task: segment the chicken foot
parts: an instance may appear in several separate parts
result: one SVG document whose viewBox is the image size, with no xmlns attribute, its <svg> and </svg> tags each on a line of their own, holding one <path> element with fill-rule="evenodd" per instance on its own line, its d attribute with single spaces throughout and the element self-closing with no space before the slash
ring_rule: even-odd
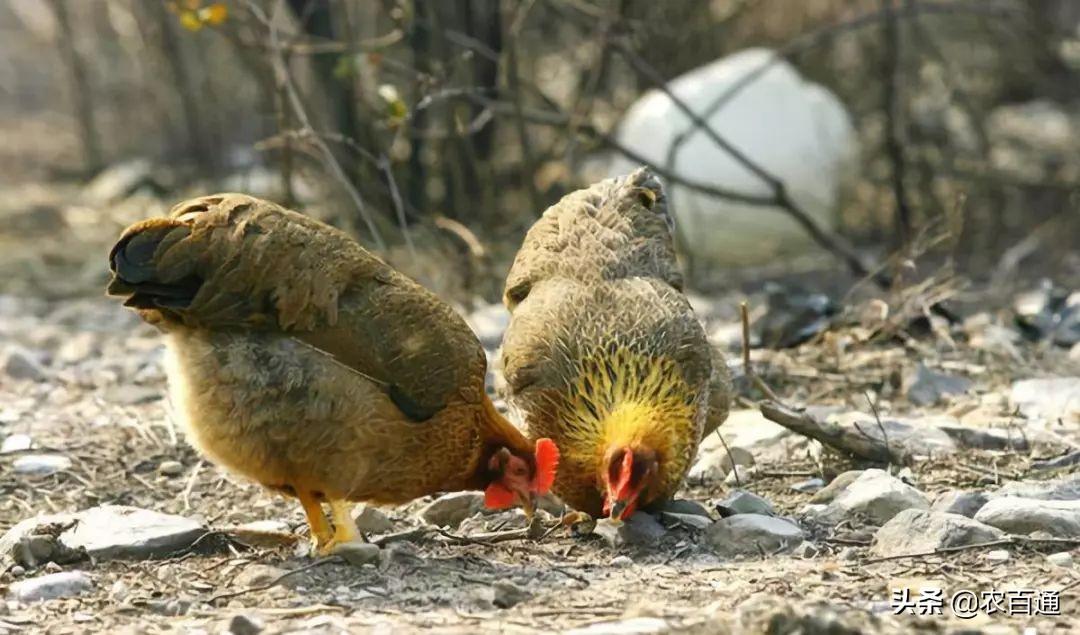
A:
<svg viewBox="0 0 1080 635">
<path fill-rule="evenodd" d="M 309 525 L 313 548 L 320 553 L 324 553 L 324 549 L 331 544 L 334 536 L 330 528 L 320 502 L 313 492 L 297 490 L 296 494 L 303 508 Z"/>
</svg>

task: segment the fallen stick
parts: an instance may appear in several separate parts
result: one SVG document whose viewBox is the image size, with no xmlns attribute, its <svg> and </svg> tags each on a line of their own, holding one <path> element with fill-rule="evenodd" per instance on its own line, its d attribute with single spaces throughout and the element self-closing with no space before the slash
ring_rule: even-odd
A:
<svg viewBox="0 0 1080 635">
<path fill-rule="evenodd" d="M 902 449 L 890 446 L 883 441 L 851 428 L 819 419 L 807 412 L 794 409 L 776 401 L 767 400 L 760 403 L 759 408 L 765 418 L 802 435 L 818 441 L 834 449 L 865 460 L 883 463 L 907 464 L 909 457 Z"/>
</svg>

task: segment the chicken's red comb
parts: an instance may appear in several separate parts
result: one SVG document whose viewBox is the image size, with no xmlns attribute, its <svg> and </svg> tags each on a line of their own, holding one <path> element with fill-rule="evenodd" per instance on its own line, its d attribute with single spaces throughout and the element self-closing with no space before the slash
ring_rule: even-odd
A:
<svg viewBox="0 0 1080 635">
<path fill-rule="evenodd" d="M 536 440 L 535 451 L 536 473 L 533 480 L 533 490 L 538 494 L 542 495 L 549 492 L 555 480 L 560 457 L 560 452 L 556 444 L 549 437 Z"/>
</svg>

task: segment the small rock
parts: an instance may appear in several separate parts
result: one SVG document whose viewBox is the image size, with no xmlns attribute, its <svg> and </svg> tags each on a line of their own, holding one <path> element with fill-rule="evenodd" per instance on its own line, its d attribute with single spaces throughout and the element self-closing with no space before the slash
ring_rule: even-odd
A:
<svg viewBox="0 0 1080 635">
<path fill-rule="evenodd" d="M 1006 550 L 993 550 L 986 553 L 984 557 L 988 562 L 1000 564 L 1006 562 L 1010 559 L 1010 552 Z"/>
<path fill-rule="evenodd" d="M 29 450 L 32 446 L 32 440 L 30 436 L 25 434 L 13 434 L 6 437 L 0 445 L 0 454 L 7 454 Z"/>
<path fill-rule="evenodd" d="M 710 517 L 696 514 L 684 514 L 665 511 L 661 513 L 661 518 L 665 521 L 699 530 L 706 529 L 711 525 L 713 521 Z"/>
<path fill-rule="evenodd" d="M 19 474 L 37 476 L 45 476 L 69 469 L 72 464 L 71 458 L 59 455 L 36 454 L 22 456 L 16 459 L 13 464 L 14 473 Z"/>
<path fill-rule="evenodd" d="M 378 534 L 387 533 L 393 530 L 394 524 L 386 514 L 377 508 L 370 505 L 362 505 L 357 508 L 353 515 L 353 519 L 356 525 L 358 531 L 364 534 Z"/>
<path fill-rule="evenodd" d="M 703 505 L 696 501 L 685 499 L 673 499 L 665 503 L 660 511 L 677 514 L 702 516 L 711 520 L 711 516 L 709 510 Z"/>
<path fill-rule="evenodd" d="M 233 581 L 233 585 L 237 588 L 246 588 L 265 585 L 284 576 L 289 570 L 270 565 L 256 563 L 247 566 L 243 568 Z M 293 581 L 296 575 L 285 578 L 284 580 Z"/>
<path fill-rule="evenodd" d="M 797 557 L 808 559 L 816 557 L 819 552 L 818 546 L 813 543 L 808 541 L 804 541 L 792 550 L 792 554 Z"/>
<path fill-rule="evenodd" d="M 721 474 L 725 476 L 729 474 L 737 466 L 745 468 L 749 468 L 755 464 L 754 456 L 750 452 L 744 448 L 736 446 L 725 451 L 719 460 L 718 467 Z"/>
<path fill-rule="evenodd" d="M 188 547 L 206 533 L 206 528 L 199 522 L 184 517 L 126 506 L 112 505 L 102 505 L 77 513 L 78 523 L 60 536 L 61 543 L 72 549 L 83 549 L 91 556 L 98 560 L 121 559 L 145 559 L 165 556 Z"/>
<path fill-rule="evenodd" d="M 628 567 L 633 565 L 633 560 L 629 556 L 623 555 L 619 555 L 609 560 L 609 566 L 616 567 Z"/>
<path fill-rule="evenodd" d="M 483 509 L 483 493 L 466 491 L 452 493 L 441 496 L 424 507 L 420 512 L 421 519 L 426 523 L 434 526 L 455 528 L 463 521 Z"/>
<path fill-rule="evenodd" d="M 1069 568 L 1073 566 L 1073 558 L 1071 553 L 1067 552 L 1060 552 L 1046 556 L 1047 562 L 1055 566 L 1066 568 Z"/>
<path fill-rule="evenodd" d="M 724 479 L 724 484 L 730 486 L 743 486 L 757 479 L 759 470 L 756 466 L 747 466 L 736 465 L 727 475 Z"/>
<path fill-rule="evenodd" d="M 666 633 L 672 631 L 672 626 L 664 619 L 652 617 L 637 617 L 624 620 L 603 622 L 564 631 L 564 635 L 650 635 Z"/>
<path fill-rule="evenodd" d="M 816 477 L 805 480 L 790 485 L 792 490 L 805 493 L 814 493 L 819 491 L 826 486 L 823 479 Z"/>
<path fill-rule="evenodd" d="M 598 520 L 593 533 L 602 536 L 610 546 L 617 548 L 628 546 L 646 546 L 654 544 L 664 536 L 666 529 L 650 514 L 643 512 L 636 512 L 627 521 L 614 521 L 607 519 Z"/>
<path fill-rule="evenodd" d="M 919 509 L 907 509 L 898 513 L 875 533 L 871 550 L 875 555 L 884 557 L 932 551 L 943 548 L 969 545 L 1004 538 L 1003 532 L 961 515 L 928 511 Z"/>
<path fill-rule="evenodd" d="M 512 508 L 505 510 L 490 510 L 486 509 L 477 513 L 461 522 L 457 528 L 457 532 L 466 535 L 494 531 L 527 528 L 530 524 L 521 508 Z M 546 512 L 538 512 L 536 516 L 541 520 L 545 519 Z"/>
<path fill-rule="evenodd" d="M 1012 450 L 1025 452 L 1029 449 L 1027 437 L 1013 430 L 1001 428 L 977 428 L 958 424 L 954 425 L 946 424 L 938 427 L 959 445 L 965 448 L 987 450 Z"/>
<path fill-rule="evenodd" d="M 827 485 L 813 496 L 810 502 L 815 504 L 830 503 L 853 482 L 863 474 L 863 470 L 849 470 L 838 475 Z"/>
<path fill-rule="evenodd" d="M 1042 481 L 1014 481 L 1006 484 L 994 492 L 994 496 L 1009 496 L 1023 498 L 1046 500 L 1080 500 L 1080 473 L 1058 479 Z"/>
<path fill-rule="evenodd" d="M 151 600 L 146 603 L 146 609 L 156 614 L 172 617 L 183 615 L 187 613 L 191 606 L 190 600 L 174 599 L 163 599 L 161 600 Z"/>
<path fill-rule="evenodd" d="M 178 476 L 184 473 L 184 467 L 182 463 L 174 460 L 168 460 L 161 463 L 158 467 L 158 472 L 164 476 L 173 477 Z"/>
<path fill-rule="evenodd" d="M 379 563 L 380 553 L 380 549 L 376 544 L 361 542 L 348 542 L 337 545 L 333 551 L 334 555 L 340 556 L 353 566 L 360 567 L 369 564 L 373 565 Z"/>
<path fill-rule="evenodd" d="M 12 576 L 16 578 L 21 577 L 25 574 L 26 570 L 23 566 L 19 565 L 13 565 L 9 571 Z"/>
<path fill-rule="evenodd" d="M 263 622 L 258 618 L 242 614 L 236 614 L 230 621 L 228 627 L 228 632 L 232 635 L 257 635 L 264 630 L 265 626 Z"/>
<path fill-rule="evenodd" d="M 90 357 L 98 352 L 100 339 L 98 334 L 84 331 L 76 333 L 65 339 L 60 346 L 56 354 L 56 360 L 66 365 L 76 364 Z"/>
<path fill-rule="evenodd" d="M 1044 379 L 1029 379 L 1016 382 L 1011 386 L 1010 400 L 1027 419 L 1070 420 L 1080 418 L 1080 377 L 1056 377 Z"/>
<path fill-rule="evenodd" d="M 858 559 L 859 555 L 859 551 L 854 547 L 848 546 L 841 549 L 838 553 L 837 558 L 842 561 L 853 561 Z"/>
<path fill-rule="evenodd" d="M 707 534 L 707 539 L 714 552 L 725 557 L 733 557 L 739 555 L 769 555 L 795 547 L 803 541 L 804 533 L 797 525 L 785 519 L 772 516 L 753 514 L 739 514 L 716 521 Z"/>
<path fill-rule="evenodd" d="M 917 367 L 913 378 L 907 391 L 907 398 L 914 404 L 920 406 L 930 406 L 940 402 L 949 395 L 962 394 L 971 389 L 973 383 L 970 379 L 934 372 L 921 363 Z"/>
<path fill-rule="evenodd" d="M 528 591 L 508 581 L 497 581 L 492 586 L 494 596 L 492 601 L 495 606 L 502 609 L 510 608 L 520 603 L 529 599 L 531 595 Z"/>
<path fill-rule="evenodd" d="M 19 346 L 12 345 L 7 347 L 0 365 L 6 375 L 12 379 L 41 382 L 49 378 L 49 372 L 31 352 Z"/>
<path fill-rule="evenodd" d="M 774 508 L 769 501 L 752 493 L 742 490 L 735 490 L 725 499 L 717 504 L 716 508 L 721 517 L 726 517 L 738 514 L 759 514 L 771 516 L 775 514 Z"/>
<path fill-rule="evenodd" d="M 86 573 L 79 571 L 66 572 L 53 573 L 19 581 L 14 583 L 10 586 L 9 597 L 20 602 L 33 602 L 68 597 L 75 597 L 93 588 L 93 580 Z"/>
<path fill-rule="evenodd" d="M 109 593 L 109 598 L 115 602 L 121 602 L 127 598 L 130 594 L 130 587 L 122 580 L 116 580 L 110 588 Z"/>
<path fill-rule="evenodd" d="M 1011 533 L 1024 535 L 1037 531 L 1045 531 L 1055 537 L 1072 538 L 1080 535 L 1080 501 L 1039 500 L 1007 496 L 993 499 L 986 503 L 975 516 L 975 520 Z"/>
<path fill-rule="evenodd" d="M 988 495 L 980 491 L 950 490 L 939 495 L 935 500 L 932 506 L 933 511 L 959 515 L 971 518 L 976 514 L 989 499 Z"/>
<path fill-rule="evenodd" d="M 816 521 L 833 524 L 857 514 L 864 516 L 877 525 L 884 524 L 899 512 L 909 508 L 922 509 L 929 509 L 929 502 L 921 492 L 880 469 L 870 469 L 862 472 L 833 498 L 824 509 L 818 511 L 812 515 Z M 824 489 L 819 495 L 825 493 Z"/>
</svg>

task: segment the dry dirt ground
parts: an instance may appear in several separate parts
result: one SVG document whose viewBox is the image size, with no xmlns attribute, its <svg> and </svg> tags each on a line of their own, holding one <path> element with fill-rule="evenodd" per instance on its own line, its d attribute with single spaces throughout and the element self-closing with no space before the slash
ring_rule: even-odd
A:
<svg viewBox="0 0 1080 635">
<path fill-rule="evenodd" d="M 0 601 L 0 632 L 229 632 L 254 632 L 250 625 L 261 622 L 267 632 L 552 632 L 621 620 L 621 626 L 592 632 L 937 632 L 1076 632 L 1080 627 L 1080 571 L 1048 565 L 1044 550 L 1013 548 L 1007 563 L 991 563 L 982 548 L 935 556 L 872 562 L 867 545 L 872 533 L 858 526 L 822 528 L 810 535 L 816 553 L 723 559 L 712 554 L 699 531 L 674 526 L 657 546 L 614 549 L 595 535 L 575 536 L 561 527 L 541 541 L 470 542 L 468 535 L 517 517 L 504 514 L 446 535 L 436 534 L 386 544 L 378 566 L 355 567 L 335 559 L 314 560 L 293 544 L 253 548 L 219 534 L 231 526 L 258 520 L 279 520 L 301 533 L 305 525 L 298 505 L 231 476 L 200 460 L 171 423 L 156 332 L 105 299 L 50 301 L 1 296 L 0 339 L 47 353 L 48 376 L 42 381 L 19 381 L 0 376 L 0 436 L 28 434 L 35 450 L 69 456 L 72 466 L 56 474 L 36 477 L 13 473 L 12 464 L 25 450 L 0 456 L 0 532 L 34 515 L 116 503 L 203 519 L 213 532 L 191 549 L 157 560 L 64 564 L 92 575 L 93 590 L 79 597 L 28 604 Z M 937 346 L 917 344 L 851 348 L 839 359 L 828 342 L 758 360 L 785 399 L 861 407 L 865 386 L 887 387 L 890 378 L 932 355 L 938 367 L 966 369 L 977 381 L 974 391 L 938 409 L 971 414 L 981 408 L 1008 424 L 1011 416 L 996 400 L 1014 378 L 1077 372 L 1067 352 L 1024 347 L 1020 360 L 1007 360 L 961 347 L 941 356 Z M 890 589 L 936 585 L 948 592 L 1022 587 L 1061 590 L 1061 617 L 976 617 L 891 615 Z M 1028 475 L 1035 454 L 1011 451 L 969 451 L 946 459 L 915 464 L 913 477 L 928 495 L 951 488 L 990 487 L 1012 479 L 1062 475 Z M 765 475 L 743 486 L 771 500 L 780 514 L 793 515 L 812 497 L 789 486 L 825 469 L 827 476 L 847 468 L 847 462 L 827 453 L 818 459 L 806 451 L 759 467 Z M 712 483 L 690 485 L 684 496 L 705 503 L 723 498 L 731 486 Z M 419 502 L 387 511 L 397 532 L 418 526 Z M 913 406 L 883 390 L 877 407 L 888 413 L 912 412 Z M 18 579 L 11 567 L 0 571 L 0 597 Z M 1057 431 L 1080 444 L 1075 426 Z M 178 461 L 183 469 L 158 470 L 167 461 Z"/>
<path fill-rule="evenodd" d="M 767 553 L 728 560 L 714 554 L 701 531 L 673 526 L 657 546 L 613 548 L 596 535 L 575 536 L 561 527 L 540 540 L 478 541 L 469 537 L 521 523 L 519 514 L 494 515 L 445 535 L 431 532 L 385 544 L 377 566 L 354 567 L 337 559 L 315 560 L 304 553 L 304 543 L 251 546 L 229 537 L 230 528 L 253 521 L 279 521 L 296 534 L 306 528 L 298 505 L 229 475 L 197 457 L 171 422 L 161 366 L 161 341 L 156 332 L 94 290 L 104 288 L 104 252 L 121 227 L 140 217 L 165 211 L 163 202 L 138 195 L 110 205 L 56 205 L 57 189 L 27 186 L 0 199 L 0 328 L 0 349 L 16 345 L 41 357 L 42 375 L 37 381 L 15 379 L 0 370 L 0 440 L 28 434 L 34 447 L 0 454 L 0 532 L 39 514 L 76 511 L 111 502 L 200 519 L 210 530 L 193 548 L 150 561 L 78 562 L 59 567 L 88 572 L 94 587 L 79 597 L 27 604 L 7 600 L 10 585 L 58 567 L 20 572 L 0 559 L 0 632 L 255 632 L 258 623 L 268 632 L 547 632 L 592 627 L 591 633 L 700 632 L 850 633 L 871 632 L 1020 632 L 1031 626 L 1039 633 L 1080 631 L 1080 571 L 1048 564 L 1046 554 L 1066 547 L 1010 547 L 1010 560 L 994 564 L 983 549 L 877 562 L 869 551 L 873 530 L 853 522 L 807 529 L 812 549 L 796 555 Z M 755 367 L 788 402 L 867 411 L 869 394 L 882 416 L 952 415 L 967 425 L 1030 432 L 1008 402 L 1008 386 L 1019 378 L 1080 375 L 1080 366 L 1065 349 L 995 340 L 992 329 L 955 341 L 946 333 L 872 339 L 856 328 L 831 333 L 794 351 L 755 351 Z M 928 497 L 949 489 L 993 489 L 1007 482 L 1076 476 L 1080 466 L 1052 472 L 1033 470 L 1033 462 L 1061 451 L 1032 444 L 1026 451 L 975 449 L 913 465 L 909 476 Z M 1016 588 L 1061 590 L 1061 617 L 975 617 L 892 615 L 890 592 L 902 588 L 940 587 L 947 592 Z M 770 500 L 779 514 L 797 517 L 813 495 L 790 487 L 816 474 L 827 479 L 855 465 L 850 460 L 803 442 L 789 452 L 766 448 L 758 458 L 759 477 L 742 486 Z M 926 408 L 905 400 L 904 380 L 920 363 L 974 380 L 971 390 Z M 12 467 L 19 458 L 44 452 L 69 458 L 71 466 L 47 477 L 18 474 Z M 731 332 L 732 302 L 715 298 L 698 300 L 713 335 Z M 735 487 L 713 480 L 689 484 L 682 495 L 711 507 Z M 386 511 L 396 534 L 422 525 L 417 513 L 426 500 Z M 1044 421 L 1053 435 L 1080 446 L 1080 421 Z M 757 396 L 744 388 L 738 407 L 750 411 Z M 990 323 L 1009 321 L 994 313 Z"/>
</svg>

